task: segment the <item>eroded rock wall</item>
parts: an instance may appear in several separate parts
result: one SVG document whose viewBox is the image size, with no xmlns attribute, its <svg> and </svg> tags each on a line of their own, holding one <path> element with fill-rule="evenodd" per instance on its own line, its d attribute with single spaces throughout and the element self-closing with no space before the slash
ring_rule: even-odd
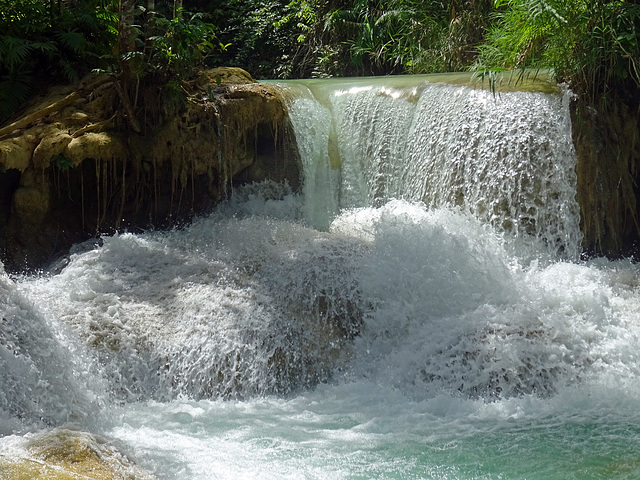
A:
<svg viewBox="0 0 640 480">
<path fill-rule="evenodd" d="M 0 136 L 0 258 L 8 269 L 13 271 L 40 268 L 74 243 L 115 231 L 171 227 L 189 221 L 193 215 L 204 213 L 232 192 L 234 184 L 268 179 L 289 182 L 294 189 L 299 187 L 301 171 L 298 150 L 283 100 L 271 85 L 257 83 L 241 69 L 216 69 L 203 73 L 184 104 L 164 121 L 152 126 L 142 118 L 143 130 L 139 133 L 133 132 L 119 106 L 118 96 L 111 81 L 92 82 L 95 87 L 61 88 L 42 98 L 25 111 L 24 116 L 35 120 Z M 63 107 L 39 118 L 36 114 L 55 102 Z"/>
<path fill-rule="evenodd" d="M 587 255 L 603 255 L 614 258 L 629 257 L 637 260 L 640 252 L 640 162 L 640 109 L 633 106 L 633 102 L 624 101 L 614 96 L 601 104 L 598 110 L 584 102 L 575 102 L 572 113 L 573 138 L 578 158 L 576 170 L 578 180 L 577 197 L 581 212 L 581 227 L 584 237 L 583 246 Z"/>
</svg>

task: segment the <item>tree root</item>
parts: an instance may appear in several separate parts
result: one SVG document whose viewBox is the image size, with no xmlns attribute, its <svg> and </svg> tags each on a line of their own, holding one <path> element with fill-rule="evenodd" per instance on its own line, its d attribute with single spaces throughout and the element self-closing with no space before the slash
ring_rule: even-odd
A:
<svg viewBox="0 0 640 480">
<path fill-rule="evenodd" d="M 75 131 L 71 136 L 72 138 L 76 138 L 86 133 L 100 130 L 114 120 L 117 115 L 117 113 L 107 119 L 96 123 L 94 123 L 86 126 Z"/>
<path fill-rule="evenodd" d="M 55 113 L 59 111 L 68 105 L 79 99 L 83 96 L 85 90 L 92 90 L 105 83 L 112 80 L 109 78 L 105 78 L 103 77 L 81 89 L 72 93 L 60 100 L 26 116 L 7 126 L 0 128 L 0 139 L 10 134 L 16 130 L 20 129 L 48 115 Z"/>
</svg>

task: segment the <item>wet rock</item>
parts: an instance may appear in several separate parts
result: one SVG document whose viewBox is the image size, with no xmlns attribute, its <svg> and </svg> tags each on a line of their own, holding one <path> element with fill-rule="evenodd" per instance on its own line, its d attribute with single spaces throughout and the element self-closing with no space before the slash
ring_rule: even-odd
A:
<svg viewBox="0 0 640 480">
<path fill-rule="evenodd" d="M 283 100 L 272 86 L 259 84 L 240 68 L 219 68 L 205 71 L 196 80 L 183 86 L 190 92 L 188 101 L 161 112 L 139 112 L 142 133 L 133 132 L 111 80 L 88 80 L 82 84 L 94 82 L 95 88 L 74 91 L 72 87 L 55 89 L 26 109 L 24 119 L 34 120 L 0 140 L 0 184 L 12 188 L 0 197 L 0 257 L 9 271 L 38 269 L 61 255 L 74 243 L 125 229 L 132 231 L 153 228 L 169 228 L 189 222 L 194 216 L 208 211 L 232 191 L 233 186 L 267 179 L 288 183 L 294 189 L 299 188 L 301 167 L 294 135 Z M 51 112 L 52 105 L 61 105 L 59 109 Z"/>
<path fill-rule="evenodd" d="M 50 431 L 6 439 L 0 447 L 0 478 L 7 480 L 75 480 L 79 479 L 96 480 L 152 480 L 156 478 L 136 465 L 117 448 L 104 438 L 84 432 L 67 428 L 57 428 Z"/>
</svg>

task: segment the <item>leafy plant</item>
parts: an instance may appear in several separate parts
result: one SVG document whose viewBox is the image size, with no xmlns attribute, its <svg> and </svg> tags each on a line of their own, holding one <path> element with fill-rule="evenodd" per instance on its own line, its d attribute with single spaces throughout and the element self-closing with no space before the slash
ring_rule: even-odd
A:
<svg viewBox="0 0 640 480">
<path fill-rule="evenodd" d="M 147 60 L 147 68 L 153 72 L 157 73 L 167 78 L 180 79 L 189 75 L 195 67 L 203 64 L 210 53 L 216 48 L 225 47 L 216 42 L 214 25 L 203 21 L 203 13 L 188 13 L 180 10 L 174 18 L 157 17 L 155 21 L 155 27 L 157 34 L 152 36 L 148 39 L 152 44 L 151 54 Z"/>
<path fill-rule="evenodd" d="M 61 154 L 59 154 L 52 157 L 52 161 L 57 168 L 62 171 L 68 170 L 71 166 L 72 168 L 73 164 L 72 160 L 65 156 Z"/>
<path fill-rule="evenodd" d="M 591 97 L 593 101 L 601 95 L 606 95 L 615 84 L 635 84 L 636 88 L 640 87 L 640 50 L 638 42 L 640 19 L 640 5 L 622 0 L 612 1 L 562 0 L 496 0 L 497 13 L 494 26 L 490 28 L 486 43 L 481 46 L 477 68 L 498 70 L 531 67 L 552 69 L 558 79 L 570 82 L 574 89 Z"/>
<path fill-rule="evenodd" d="M 306 0 L 292 0 L 287 6 L 287 14 L 277 25 L 287 22 L 297 29 L 298 48 L 294 59 L 304 61 L 309 67 L 305 69 L 315 76 L 408 73 L 444 70 L 444 64 L 439 48 L 446 33 L 449 17 L 444 2 L 408 0 L 393 0 L 385 3 L 372 0 L 361 0 L 351 3 L 337 1 L 329 2 Z"/>
<path fill-rule="evenodd" d="M 6 120 L 30 94 L 35 86 L 40 82 L 49 82 L 51 78 L 60 78 L 67 81 L 75 81 L 82 72 L 88 70 L 87 63 L 95 62 L 98 57 L 108 49 L 113 40 L 113 30 L 108 30 L 114 20 L 114 16 L 109 10 L 113 2 L 105 0 L 90 2 L 85 0 L 65 3 L 43 2 L 39 0 L 26 0 L 19 2 L 11 0 L 0 0 L 0 65 L 0 121 Z"/>
<path fill-rule="evenodd" d="M 249 71 L 258 78 L 285 78 L 306 70 L 310 62 L 300 56 L 302 43 L 297 41 L 298 37 L 303 37 L 307 32 L 304 26 L 314 26 L 316 22 L 312 2 L 304 0 L 306 6 L 301 8 L 311 17 L 303 18 L 303 13 L 298 17 L 297 10 L 288 8 L 289 0 L 267 0 L 260 2 L 245 0 L 221 0 L 210 13 L 212 21 L 219 27 L 218 36 L 221 43 L 230 45 L 216 60 L 220 63 L 232 66 L 239 66 Z"/>
<path fill-rule="evenodd" d="M 220 27 L 217 34 L 222 42 L 231 46 L 216 57 L 217 62 L 245 68 L 258 77 L 269 78 L 347 76 L 369 74 L 415 73 L 438 72 L 466 68 L 475 58 L 477 45 L 483 40 L 488 14 L 493 8 L 492 0 L 386 0 L 357 0 L 350 2 L 343 0 L 266 0 L 260 3 L 253 0 L 220 0 L 214 4 L 205 0 L 190 0 L 189 5 L 204 12 L 206 18 Z"/>
</svg>

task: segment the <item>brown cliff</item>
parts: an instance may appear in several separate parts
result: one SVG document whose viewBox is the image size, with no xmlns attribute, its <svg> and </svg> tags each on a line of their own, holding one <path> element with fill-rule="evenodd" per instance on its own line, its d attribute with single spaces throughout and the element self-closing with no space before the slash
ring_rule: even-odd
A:
<svg viewBox="0 0 640 480">
<path fill-rule="evenodd" d="M 138 109 L 140 133 L 133 131 L 113 82 L 107 77 L 89 79 L 79 86 L 56 88 L 29 107 L 17 122 L 0 130 L 0 258 L 11 271 L 38 268 L 76 242 L 117 231 L 172 227 L 188 221 L 195 215 L 204 213 L 232 192 L 234 184 L 267 179 L 289 182 L 294 189 L 299 186 L 301 172 L 299 156 L 283 100 L 271 85 L 257 83 L 242 69 L 225 68 L 202 72 L 198 79 L 184 86 L 186 101 L 177 105 L 166 105 L 147 96 L 145 109 Z"/>
</svg>

